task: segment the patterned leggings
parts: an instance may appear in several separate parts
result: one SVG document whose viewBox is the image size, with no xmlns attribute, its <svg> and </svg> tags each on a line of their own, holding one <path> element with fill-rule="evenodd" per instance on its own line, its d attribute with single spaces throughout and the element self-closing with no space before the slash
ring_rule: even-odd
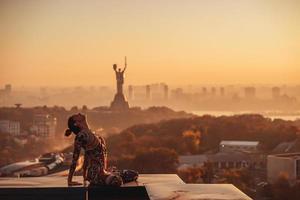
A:
<svg viewBox="0 0 300 200">
<path fill-rule="evenodd" d="M 99 145 L 98 147 L 92 150 L 88 151 L 86 151 L 86 159 L 88 159 L 87 175 L 87 179 L 90 183 L 90 186 L 101 186 L 105 185 L 112 186 L 119 186 L 125 183 L 133 181 L 136 181 L 138 177 L 138 172 L 137 172 L 133 170 L 117 170 L 115 169 L 110 172 L 110 175 L 102 175 L 101 171 L 102 172 L 106 165 L 106 159 L 107 155 L 105 146 L 103 145 Z"/>
</svg>

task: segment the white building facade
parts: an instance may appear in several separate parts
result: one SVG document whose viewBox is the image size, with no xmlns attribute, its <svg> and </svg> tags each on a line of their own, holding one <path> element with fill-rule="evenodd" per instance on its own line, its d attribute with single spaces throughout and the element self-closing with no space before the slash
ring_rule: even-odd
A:
<svg viewBox="0 0 300 200">
<path fill-rule="evenodd" d="M 55 137 L 57 123 L 56 118 L 52 117 L 51 115 L 45 114 L 38 114 L 34 116 L 34 119 L 32 127 L 30 128 L 31 132 L 35 134 L 40 137 L 53 138 Z"/>
<path fill-rule="evenodd" d="M 273 183 L 277 180 L 278 180 L 279 176 L 283 176 L 287 178 L 291 184 L 295 183 L 296 181 L 300 181 L 300 152 L 298 153 L 279 154 L 273 155 L 269 155 L 267 158 L 267 176 L 268 182 Z"/>
<path fill-rule="evenodd" d="M 13 136 L 19 136 L 20 134 L 20 122 L 16 121 L 4 120 L 0 120 L 0 131 L 6 133 L 8 133 Z"/>
</svg>

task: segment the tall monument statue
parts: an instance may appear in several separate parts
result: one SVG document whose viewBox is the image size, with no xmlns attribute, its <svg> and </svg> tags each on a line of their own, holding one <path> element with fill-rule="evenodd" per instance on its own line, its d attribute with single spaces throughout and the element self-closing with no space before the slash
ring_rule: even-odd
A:
<svg viewBox="0 0 300 200">
<path fill-rule="evenodd" d="M 113 110 L 124 110 L 129 109 L 129 105 L 125 98 L 124 94 L 123 93 L 124 75 L 124 73 L 127 67 L 127 61 L 125 56 L 125 65 L 123 71 L 122 69 L 117 67 L 117 64 L 114 64 L 113 66 L 113 70 L 115 71 L 117 86 L 117 92 L 114 97 L 114 99 L 111 103 L 111 104 L 110 108 Z"/>
<path fill-rule="evenodd" d="M 116 75 L 117 87 L 117 93 L 121 93 L 122 95 L 123 91 L 124 77 L 124 73 L 127 67 L 127 61 L 125 56 L 125 66 L 123 70 L 121 68 L 117 69 L 117 64 L 114 64 L 113 67 L 114 70 Z"/>
</svg>

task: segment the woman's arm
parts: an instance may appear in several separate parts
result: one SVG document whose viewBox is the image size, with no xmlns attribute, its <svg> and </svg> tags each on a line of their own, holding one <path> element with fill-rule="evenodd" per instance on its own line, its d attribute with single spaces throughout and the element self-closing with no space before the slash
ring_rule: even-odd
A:
<svg viewBox="0 0 300 200">
<path fill-rule="evenodd" d="M 76 137 L 74 145 L 73 157 L 71 165 L 69 170 L 68 181 L 68 185 L 72 185 L 75 183 L 73 182 L 72 181 L 72 180 L 76 167 L 78 159 L 79 159 L 81 147 L 81 142 L 80 138 L 78 138 Z"/>
<path fill-rule="evenodd" d="M 87 171 L 88 161 L 88 157 L 86 153 L 85 153 L 84 157 L 83 170 L 83 175 L 84 183 L 86 181 L 87 177 Z"/>
<path fill-rule="evenodd" d="M 106 143 L 104 139 L 104 137 L 103 139 L 100 135 L 99 138 L 101 142 L 102 149 L 103 155 L 103 171 L 104 173 L 107 169 L 107 152 Z"/>
</svg>

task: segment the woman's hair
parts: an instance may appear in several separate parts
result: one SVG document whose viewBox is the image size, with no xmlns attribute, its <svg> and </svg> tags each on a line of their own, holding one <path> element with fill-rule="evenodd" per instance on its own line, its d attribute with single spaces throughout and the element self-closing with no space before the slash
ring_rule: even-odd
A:
<svg viewBox="0 0 300 200">
<path fill-rule="evenodd" d="M 71 135 L 72 132 L 76 134 L 80 132 L 80 128 L 74 124 L 77 122 L 73 119 L 74 115 L 70 117 L 69 116 L 68 123 L 68 129 L 66 129 L 65 134 L 65 136 L 67 136 Z"/>
</svg>

